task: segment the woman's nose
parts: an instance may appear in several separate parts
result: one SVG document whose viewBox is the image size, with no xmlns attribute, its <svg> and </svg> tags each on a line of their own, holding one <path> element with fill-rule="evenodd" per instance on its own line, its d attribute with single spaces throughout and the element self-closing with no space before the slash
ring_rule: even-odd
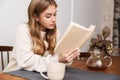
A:
<svg viewBox="0 0 120 80">
<path fill-rule="evenodd" d="M 56 17 L 54 16 L 53 15 L 51 20 L 55 22 L 56 21 Z"/>
</svg>

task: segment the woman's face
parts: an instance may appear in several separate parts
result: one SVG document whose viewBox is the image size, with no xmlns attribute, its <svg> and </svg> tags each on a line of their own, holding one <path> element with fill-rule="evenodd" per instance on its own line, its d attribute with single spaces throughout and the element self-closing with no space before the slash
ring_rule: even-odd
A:
<svg viewBox="0 0 120 80">
<path fill-rule="evenodd" d="M 52 5 L 48 7 L 45 11 L 40 14 L 37 18 L 40 24 L 40 29 L 44 31 L 46 29 L 53 29 L 55 27 L 56 23 L 56 16 L 57 8 L 53 5 Z"/>
</svg>

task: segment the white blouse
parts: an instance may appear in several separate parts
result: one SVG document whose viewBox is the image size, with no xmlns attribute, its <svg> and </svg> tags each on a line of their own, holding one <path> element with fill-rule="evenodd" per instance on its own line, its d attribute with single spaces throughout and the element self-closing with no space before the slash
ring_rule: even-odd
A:
<svg viewBox="0 0 120 80">
<path fill-rule="evenodd" d="M 21 24 L 17 29 L 16 34 L 15 45 L 13 49 L 13 52 L 10 56 L 10 61 L 8 65 L 4 70 L 3 72 L 6 72 L 15 70 L 24 69 L 29 71 L 46 72 L 47 70 L 47 64 L 51 62 L 59 62 L 58 59 L 58 58 L 57 54 L 53 55 L 50 54 L 46 51 L 44 55 L 43 56 L 35 54 L 34 53 L 31 49 L 32 49 L 32 45 L 33 45 L 30 34 L 28 29 L 28 25 L 26 24 Z M 43 34 L 44 36 L 44 33 Z"/>
</svg>

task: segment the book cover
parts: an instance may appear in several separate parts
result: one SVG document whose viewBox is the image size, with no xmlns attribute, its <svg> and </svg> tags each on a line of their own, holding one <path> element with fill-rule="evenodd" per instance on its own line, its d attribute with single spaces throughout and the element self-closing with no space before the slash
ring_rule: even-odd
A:
<svg viewBox="0 0 120 80">
<path fill-rule="evenodd" d="M 57 44 L 54 50 L 54 52 L 58 54 L 62 54 L 72 50 L 73 49 L 78 48 L 76 47 L 82 48 L 85 44 L 88 40 L 89 42 L 89 40 L 92 36 L 94 33 L 95 26 L 94 25 L 90 25 L 89 28 L 84 27 L 74 22 L 71 22 L 64 34 L 60 40 Z"/>
</svg>

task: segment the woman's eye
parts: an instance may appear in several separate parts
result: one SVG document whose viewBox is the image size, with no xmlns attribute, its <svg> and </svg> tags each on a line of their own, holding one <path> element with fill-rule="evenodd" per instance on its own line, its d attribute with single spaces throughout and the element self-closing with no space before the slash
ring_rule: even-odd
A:
<svg viewBox="0 0 120 80">
<path fill-rule="evenodd" d="M 55 17 L 57 14 L 54 14 Z"/>
<path fill-rule="evenodd" d="M 53 14 L 49 15 L 47 15 L 44 17 L 49 18 L 52 16 L 56 16 L 56 14 L 51 15 Z"/>
<path fill-rule="evenodd" d="M 46 18 L 50 18 L 51 16 L 50 15 L 46 15 Z"/>
</svg>

